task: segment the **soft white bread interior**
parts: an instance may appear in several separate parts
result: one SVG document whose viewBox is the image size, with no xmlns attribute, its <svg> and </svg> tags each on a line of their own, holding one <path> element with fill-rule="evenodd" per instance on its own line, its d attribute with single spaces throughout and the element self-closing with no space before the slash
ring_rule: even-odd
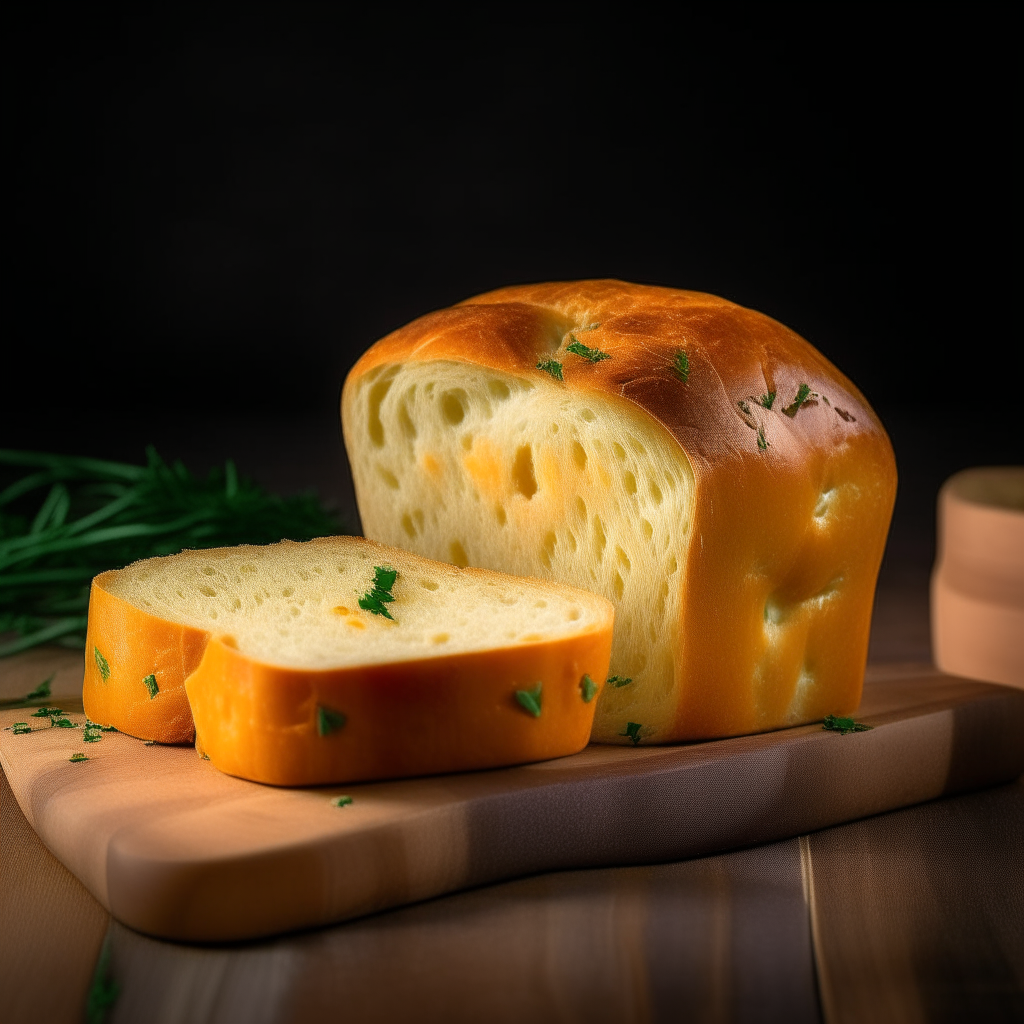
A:
<svg viewBox="0 0 1024 1024">
<path fill-rule="evenodd" d="M 375 344 L 352 369 L 344 388 L 341 416 L 365 535 L 459 565 L 477 565 L 589 587 L 617 606 L 611 670 L 620 684 L 604 688 L 595 721 L 594 738 L 612 742 L 655 742 L 735 734 L 792 725 L 853 708 L 859 703 L 874 587 L 894 498 L 896 469 L 887 436 L 858 390 L 803 339 L 768 317 L 713 296 L 603 281 L 506 288 L 421 318 Z"/>
<path fill-rule="evenodd" d="M 584 591 L 472 568 L 467 571 L 358 538 L 338 537 L 308 541 L 194 551 L 141 561 L 105 578 L 105 591 L 152 615 L 227 638 L 242 655 L 265 664 L 310 670 L 405 661 L 559 639 L 600 627 L 608 617 L 607 604 Z M 398 571 L 390 593 L 394 600 L 381 603 L 391 618 L 362 609 L 358 602 L 372 590 L 377 565 Z"/>
</svg>

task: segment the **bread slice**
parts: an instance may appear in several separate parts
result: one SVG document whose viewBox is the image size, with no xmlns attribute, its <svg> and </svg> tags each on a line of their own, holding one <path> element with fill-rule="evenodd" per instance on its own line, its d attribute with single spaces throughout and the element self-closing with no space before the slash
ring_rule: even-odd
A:
<svg viewBox="0 0 1024 1024">
<path fill-rule="evenodd" d="M 334 537 L 306 542 L 193 551 L 144 561 L 96 577 L 92 586 L 83 701 L 89 718 L 142 738 L 168 742 L 191 742 L 194 726 L 197 745 L 222 771 L 252 780 L 282 785 L 305 785 L 477 769 L 556 757 L 580 751 L 588 742 L 597 693 L 605 681 L 610 654 L 614 611 L 604 598 L 569 587 L 477 569 L 459 569 L 360 538 Z"/>
<path fill-rule="evenodd" d="M 611 670 L 620 684 L 603 690 L 592 738 L 609 742 L 657 742 L 725 736 L 788 726 L 854 710 L 860 699 L 874 589 L 896 490 L 892 449 L 879 421 L 857 389 L 806 341 L 771 318 L 714 296 L 606 280 L 510 287 L 425 316 L 376 343 L 353 367 L 342 394 L 342 422 L 365 534 L 383 542 L 402 545 L 429 557 L 565 582 L 601 593 L 617 605 Z"/>
</svg>

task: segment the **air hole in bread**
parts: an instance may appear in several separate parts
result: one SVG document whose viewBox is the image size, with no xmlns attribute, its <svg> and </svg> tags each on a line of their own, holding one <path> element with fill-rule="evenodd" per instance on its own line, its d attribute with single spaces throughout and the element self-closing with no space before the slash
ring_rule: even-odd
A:
<svg viewBox="0 0 1024 1024">
<path fill-rule="evenodd" d="M 626 452 L 624 448 L 618 441 L 612 443 L 613 452 L 620 461 L 625 460 L 626 456 Z"/>
<path fill-rule="evenodd" d="M 663 580 L 659 589 L 659 593 L 656 607 L 657 617 L 660 620 L 665 614 L 666 603 L 669 595 L 669 586 L 667 581 Z"/>
<path fill-rule="evenodd" d="M 346 606 L 342 606 L 340 605 L 333 608 L 334 612 L 342 616 L 346 616 L 350 614 L 350 609 Z"/>
<path fill-rule="evenodd" d="M 527 499 L 531 499 L 538 489 L 534 469 L 532 447 L 528 444 L 522 446 L 517 450 L 514 463 L 512 476 L 515 489 Z"/>
<path fill-rule="evenodd" d="M 533 607 L 538 609 L 547 607 L 547 601 L 543 600 L 544 599 L 540 599 L 535 601 Z"/>
<path fill-rule="evenodd" d="M 619 562 L 627 573 L 631 568 L 631 562 L 625 550 L 620 546 L 616 544 L 616 552 Z"/>
<path fill-rule="evenodd" d="M 399 482 L 395 474 L 386 468 L 378 464 L 376 468 L 379 475 L 388 487 L 395 490 L 399 489 Z"/>
<path fill-rule="evenodd" d="M 405 401 L 402 401 L 399 406 L 398 413 L 399 423 L 403 434 L 409 441 L 413 441 L 417 436 L 417 429 L 408 411 Z"/>
<path fill-rule="evenodd" d="M 593 422 L 596 418 L 595 414 L 588 407 L 580 410 L 579 416 L 587 422 Z"/>
<path fill-rule="evenodd" d="M 511 395 L 511 390 L 505 383 L 499 380 L 490 380 L 487 385 L 490 395 L 500 401 L 507 400 Z"/>
<path fill-rule="evenodd" d="M 613 588 L 617 598 L 621 599 L 624 592 L 624 582 L 621 576 L 617 571 L 613 575 Z"/>
<path fill-rule="evenodd" d="M 542 635 L 538 633 L 532 633 L 523 635 L 519 638 L 521 642 L 532 642 L 539 641 L 543 639 Z"/>
<path fill-rule="evenodd" d="M 400 368 L 396 366 L 390 368 L 382 378 L 374 383 L 370 390 L 368 405 L 368 432 L 372 443 L 377 447 L 383 447 L 385 440 L 384 426 L 380 416 L 381 405 L 392 385 L 393 379 Z"/>
<path fill-rule="evenodd" d="M 449 561 L 462 569 L 468 565 L 468 558 L 464 548 L 460 541 L 456 539 L 451 542 L 449 546 Z"/>
<path fill-rule="evenodd" d="M 205 566 L 200 570 L 204 575 L 211 576 L 215 574 L 215 570 L 209 566 Z"/>
<path fill-rule="evenodd" d="M 557 538 L 554 532 L 549 531 L 545 536 L 541 547 L 540 556 L 541 561 L 547 569 L 551 569 L 554 550 L 557 543 Z"/>
<path fill-rule="evenodd" d="M 663 493 L 655 481 L 651 480 L 649 483 L 651 497 L 655 504 L 656 505 L 660 505 L 663 500 Z"/>
<path fill-rule="evenodd" d="M 632 472 L 627 470 L 624 473 L 622 478 L 624 487 L 627 493 L 631 495 L 636 494 L 637 490 L 637 484 L 635 476 Z"/>
<path fill-rule="evenodd" d="M 282 590 L 282 596 L 287 598 L 293 596 L 294 592 L 294 588 L 287 587 Z"/>
<path fill-rule="evenodd" d="M 473 446 L 473 433 L 465 433 L 461 439 L 461 447 L 468 452 Z"/>
<path fill-rule="evenodd" d="M 585 450 L 581 444 L 577 441 L 573 441 L 571 448 L 572 460 L 580 471 L 585 470 L 587 463 L 587 455 Z"/>
<path fill-rule="evenodd" d="M 567 619 L 570 621 L 577 621 L 581 617 L 581 613 L 580 609 L 576 608 L 572 608 L 567 615 Z"/>
<path fill-rule="evenodd" d="M 199 588 L 200 593 L 204 594 L 206 596 L 210 597 L 214 597 L 217 595 L 217 591 L 213 588 L 208 586 L 203 586 Z"/>
<path fill-rule="evenodd" d="M 666 565 L 666 570 L 669 575 L 674 574 L 678 568 L 678 564 L 675 555 L 670 555 Z"/>
<path fill-rule="evenodd" d="M 588 511 L 585 503 L 582 497 L 577 496 L 575 500 L 576 511 L 581 519 L 586 520 Z"/>
<path fill-rule="evenodd" d="M 650 540 L 653 535 L 653 526 L 647 519 L 641 519 L 640 522 L 642 531 L 646 540 Z"/>
<path fill-rule="evenodd" d="M 448 423 L 455 426 L 461 423 L 465 417 L 468 398 L 465 392 L 459 389 L 442 393 L 441 401 L 442 414 Z"/>
<path fill-rule="evenodd" d="M 607 542 L 603 521 L 600 516 L 594 516 L 593 523 L 593 530 L 594 536 L 593 543 L 595 556 L 599 562 L 603 560 L 605 547 Z"/>
<path fill-rule="evenodd" d="M 435 644 L 442 644 L 448 642 L 450 639 L 450 634 L 446 633 L 437 633 L 432 638 L 432 642 Z"/>
<path fill-rule="evenodd" d="M 575 534 L 571 531 L 567 531 L 566 537 L 569 548 L 573 553 L 578 549 L 577 540 Z"/>
<path fill-rule="evenodd" d="M 502 526 L 506 525 L 507 521 L 507 515 L 503 505 L 496 505 L 495 514 L 498 524 Z"/>
<path fill-rule="evenodd" d="M 416 538 L 417 532 L 411 516 L 407 513 L 406 513 L 401 516 L 401 524 L 404 531 L 410 539 Z"/>
</svg>

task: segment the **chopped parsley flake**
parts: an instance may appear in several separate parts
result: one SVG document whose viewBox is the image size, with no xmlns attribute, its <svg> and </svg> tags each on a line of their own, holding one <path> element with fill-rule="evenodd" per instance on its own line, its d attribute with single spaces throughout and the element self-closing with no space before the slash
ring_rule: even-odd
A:
<svg viewBox="0 0 1024 1024">
<path fill-rule="evenodd" d="M 679 380 L 686 384 L 690 373 L 690 367 L 688 357 L 685 351 L 679 350 L 675 356 L 673 367 L 673 371 Z"/>
<path fill-rule="evenodd" d="M 605 682 L 615 688 L 620 688 L 630 684 L 633 681 L 632 677 L 622 677 L 615 675 L 611 675 Z"/>
<path fill-rule="evenodd" d="M 13 723 L 12 730 L 15 735 L 18 735 L 30 733 L 32 730 L 31 726 L 27 723 L 23 722 Z"/>
<path fill-rule="evenodd" d="M 515 691 L 515 696 L 518 703 L 524 710 L 535 718 L 539 718 L 541 713 L 542 687 L 542 683 L 538 682 L 534 688 L 530 690 L 519 690 Z"/>
<path fill-rule="evenodd" d="M 757 445 L 760 450 L 765 451 L 769 447 L 769 443 L 766 438 L 763 425 L 759 425 L 757 432 Z"/>
<path fill-rule="evenodd" d="M 590 703 L 598 691 L 598 685 L 594 683 L 589 674 L 584 674 L 580 682 L 580 686 L 582 698 L 585 703 Z"/>
<path fill-rule="evenodd" d="M 800 383 L 796 396 L 793 402 L 782 410 L 785 415 L 791 418 L 795 417 L 800 408 L 808 399 L 812 394 L 810 386 L 805 383 Z"/>
<path fill-rule="evenodd" d="M 856 722 L 852 717 L 839 717 L 831 714 L 825 716 L 822 727 L 823 730 L 839 732 L 842 736 L 852 732 L 859 732 L 871 730 L 873 727 L 865 724 Z"/>
<path fill-rule="evenodd" d="M 589 347 L 581 343 L 574 335 L 570 334 L 572 341 L 566 348 L 567 351 L 580 356 L 588 360 L 589 362 L 594 363 L 611 358 L 611 355 L 599 349 Z"/>
<path fill-rule="evenodd" d="M 102 678 L 104 682 L 108 681 L 111 671 L 109 663 L 97 647 L 94 646 L 93 652 L 94 654 L 94 659 Z"/>
<path fill-rule="evenodd" d="M 319 736 L 324 737 L 344 727 L 347 722 L 347 717 L 344 713 L 322 706 L 317 706 L 317 731 Z"/>
<path fill-rule="evenodd" d="M 75 724 L 67 718 L 55 718 L 51 720 L 51 727 L 64 728 L 75 728 Z"/>
<path fill-rule="evenodd" d="M 394 621 L 394 617 L 388 610 L 385 604 L 396 601 L 391 591 L 398 575 L 397 570 L 384 566 L 375 566 L 374 571 L 374 580 L 371 589 L 358 600 L 359 607 L 374 614 L 379 615 Z"/>
<path fill-rule="evenodd" d="M 762 395 L 758 400 L 759 404 L 767 410 L 771 410 L 772 408 L 777 394 L 775 390 L 771 390 L 766 394 Z"/>
<path fill-rule="evenodd" d="M 143 683 L 148 691 L 149 693 L 150 699 L 155 698 L 159 690 L 155 674 L 150 674 L 143 679 Z"/>
<path fill-rule="evenodd" d="M 536 364 L 536 368 L 546 372 L 559 381 L 563 381 L 562 364 L 555 360 L 550 359 L 541 361 Z"/>
<path fill-rule="evenodd" d="M 640 731 L 642 727 L 639 723 L 632 722 L 628 722 L 625 731 L 619 735 L 627 737 L 633 742 L 634 746 L 639 744 L 641 738 L 640 735 Z"/>
<path fill-rule="evenodd" d="M 62 717 L 66 714 L 62 709 L 58 708 L 44 707 L 43 707 L 33 713 L 32 717 L 46 717 L 51 718 L 58 717 Z"/>
<path fill-rule="evenodd" d="M 346 795 L 342 795 L 335 798 L 330 801 L 331 805 L 335 807 L 343 807 L 351 805 L 354 803 L 354 799 L 350 796 Z"/>
<path fill-rule="evenodd" d="M 81 752 L 75 752 L 68 760 L 72 763 L 79 763 L 89 759 L 87 755 Z"/>
</svg>

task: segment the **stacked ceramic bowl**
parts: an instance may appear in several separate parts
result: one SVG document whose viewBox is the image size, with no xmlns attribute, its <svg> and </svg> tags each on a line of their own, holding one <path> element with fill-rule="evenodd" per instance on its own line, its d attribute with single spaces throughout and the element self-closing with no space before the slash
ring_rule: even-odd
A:
<svg viewBox="0 0 1024 1024">
<path fill-rule="evenodd" d="M 932 579 L 931 600 L 933 657 L 938 668 L 950 673 L 1024 688 L 1024 467 L 970 468 L 950 478 L 940 491 L 938 506 L 938 556 Z"/>
</svg>

